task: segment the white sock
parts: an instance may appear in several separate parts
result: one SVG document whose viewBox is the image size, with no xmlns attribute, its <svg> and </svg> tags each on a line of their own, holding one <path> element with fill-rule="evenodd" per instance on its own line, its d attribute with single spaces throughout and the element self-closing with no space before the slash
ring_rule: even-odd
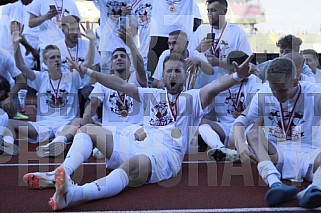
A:
<svg viewBox="0 0 321 213">
<path fill-rule="evenodd" d="M 67 138 L 66 137 L 62 135 L 59 135 L 53 139 L 52 142 L 62 142 L 67 143 Z"/>
<path fill-rule="evenodd" d="M 75 136 L 72 144 L 62 165 L 65 168 L 66 174 L 70 176 L 78 167 L 90 157 L 93 147 L 92 141 L 89 135 L 85 133 L 77 133 Z"/>
<path fill-rule="evenodd" d="M 103 198 L 111 197 L 118 194 L 119 193 L 125 188 L 128 186 L 129 181 L 127 173 L 122 169 L 119 168 L 114 170 L 108 175 L 107 176 L 90 183 L 88 183 L 82 186 L 83 190 L 83 195 L 84 200 L 95 200 Z"/>
<path fill-rule="evenodd" d="M 280 181 L 281 175 L 277 169 L 276 168 L 274 164 L 270 161 L 262 161 L 258 163 L 257 168 L 260 175 L 266 184 L 268 184 L 271 188 L 271 185 L 277 182 L 282 182 Z"/>
<path fill-rule="evenodd" d="M 11 144 L 14 144 L 14 138 L 11 136 L 4 136 L 3 138 L 4 142 Z"/>
<path fill-rule="evenodd" d="M 0 136 L 3 136 L 3 134 L 6 129 L 8 125 L 8 121 L 9 119 L 7 113 L 5 113 L 1 108 L 0 111 Z"/>
<path fill-rule="evenodd" d="M 198 129 L 199 133 L 203 139 L 206 144 L 211 148 L 219 148 L 224 147 L 223 143 L 222 143 L 218 134 L 212 129 L 210 125 L 206 124 L 202 124 Z"/>
<path fill-rule="evenodd" d="M 318 187 L 321 191 L 321 167 L 318 167 L 318 168 L 314 174 L 313 177 L 312 183 L 306 188 L 297 194 L 297 197 L 299 200 L 303 198 L 304 195 L 309 188 L 313 186 L 318 186 Z"/>
</svg>

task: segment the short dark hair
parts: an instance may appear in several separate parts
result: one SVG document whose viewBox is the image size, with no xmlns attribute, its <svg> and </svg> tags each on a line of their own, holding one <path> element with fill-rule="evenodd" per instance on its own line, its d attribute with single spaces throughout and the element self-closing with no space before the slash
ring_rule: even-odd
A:
<svg viewBox="0 0 321 213">
<path fill-rule="evenodd" d="M 124 52 L 127 56 L 129 60 L 130 58 L 125 48 L 121 47 L 120 48 L 116 48 L 112 53 L 112 57 L 113 56 L 115 52 L 119 51 Z"/>
<path fill-rule="evenodd" d="M 228 7 L 228 2 L 225 0 L 207 0 L 206 3 L 209 4 L 213 3 L 214 2 L 219 2 L 219 4 L 222 4 L 226 6 L 227 9 Z"/>
<path fill-rule="evenodd" d="M 63 16 L 61 20 L 62 27 L 63 26 L 64 26 L 68 24 L 69 23 L 80 23 L 80 18 L 78 16 L 74 15 L 71 15 L 67 16 Z"/>
<path fill-rule="evenodd" d="M 319 59 L 318 53 L 314 50 L 312 49 L 306 49 L 302 51 L 303 56 L 305 54 L 309 54 L 316 58 L 318 61 Z"/>
<path fill-rule="evenodd" d="M 165 57 L 163 64 L 163 69 L 165 66 L 165 64 L 166 62 L 171 60 L 172 61 L 179 61 L 183 63 L 183 67 L 186 72 L 187 68 L 187 65 L 185 60 L 182 54 L 176 53 L 171 53 L 171 54 Z"/>
<path fill-rule="evenodd" d="M 240 65 L 241 64 L 249 57 L 245 52 L 239 50 L 235 50 L 235 51 L 230 52 L 227 57 L 227 62 L 228 66 L 231 66 L 233 61 L 234 61 L 238 64 Z"/>
<path fill-rule="evenodd" d="M 294 51 L 299 52 L 300 48 L 301 43 L 302 45 L 302 40 L 298 37 L 296 37 L 293 35 L 290 34 L 285 36 L 281 38 L 280 38 L 276 44 L 276 46 L 282 49 L 290 49 Z"/>
</svg>

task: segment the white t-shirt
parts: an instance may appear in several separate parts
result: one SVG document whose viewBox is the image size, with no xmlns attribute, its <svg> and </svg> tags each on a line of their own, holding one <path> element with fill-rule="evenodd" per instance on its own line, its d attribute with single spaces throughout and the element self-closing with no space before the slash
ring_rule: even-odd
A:
<svg viewBox="0 0 321 213">
<path fill-rule="evenodd" d="M 11 88 L 14 86 L 15 82 L 13 78 L 14 78 L 22 73 L 21 72 L 15 65 L 14 57 L 5 50 L 0 48 L 0 67 L 1 67 L 0 71 L 0 75 L 4 77 L 9 81 Z"/>
<path fill-rule="evenodd" d="M 55 5 L 57 10 L 60 11 L 58 15 L 49 20 L 47 20 L 40 25 L 39 26 L 40 30 L 39 39 L 40 44 L 39 45 L 40 49 L 44 49 L 47 45 L 52 44 L 59 40 L 64 38 L 62 31 L 59 27 L 60 22 L 59 19 L 61 20 L 62 16 L 74 15 L 81 18 L 80 14 L 78 10 L 77 6 L 73 0 L 45 0 L 47 1 L 39 0 L 34 0 L 30 5 L 28 12 L 35 15 L 39 17 L 45 14 L 50 10 L 49 5 Z"/>
<path fill-rule="evenodd" d="M 126 44 L 118 37 L 118 31 L 117 33 L 118 25 L 118 20 L 114 20 L 109 17 L 114 16 L 120 16 L 122 12 L 121 7 L 125 6 L 130 3 L 133 4 L 135 0 L 95 0 L 93 1 L 95 5 L 100 12 L 100 24 L 101 34 L 105 36 L 100 36 L 99 51 L 107 51 L 111 52 L 120 47 L 127 48 Z"/>
<path fill-rule="evenodd" d="M 89 98 L 95 97 L 99 99 L 103 104 L 102 126 L 116 126 L 120 125 L 124 126 L 127 123 L 141 125 L 142 127 L 143 123 L 144 110 L 141 103 L 140 103 L 131 97 L 124 94 L 111 89 L 104 86 L 99 83 L 96 83 L 93 90 L 90 95 Z M 135 72 L 130 75 L 128 82 L 138 87 L 140 86 L 136 78 L 136 74 Z M 127 111 L 126 116 L 122 115 L 123 110 Z"/>
<path fill-rule="evenodd" d="M 170 50 L 166 50 L 160 55 L 159 60 L 154 73 L 152 77 L 157 80 L 163 80 L 163 64 L 166 57 L 170 55 Z M 202 87 L 207 84 L 207 82 L 203 83 L 205 82 L 201 79 L 206 79 L 212 76 L 205 74 L 199 67 L 198 74 L 198 75 L 195 82 L 194 88 L 197 89 Z M 204 54 L 192 49 L 188 49 L 190 58 L 191 57 L 196 57 L 206 62 L 207 62 L 207 59 Z"/>
<path fill-rule="evenodd" d="M 60 50 L 61 54 L 62 66 L 66 69 L 68 69 L 68 66 L 69 62 L 67 61 L 67 57 L 75 59 L 79 64 L 84 62 L 85 61 L 88 48 L 89 44 L 89 41 L 85 39 L 79 38 L 78 40 L 78 44 L 72 48 L 68 48 L 65 42 L 65 39 L 62 39 L 55 43 L 55 44 Z M 93 65 L 99 64 L 100 62 L 100 56 L 97 50 L 95 50 L 94 64 Z"/>
<path fill-rule="evenodd" d="M 291 125 L 287 133 L 286 141 L 292 141 L 294 145 L 301 141 L 301 143 L 312 145 L 317 147 L 321 147 L 320 139 L 316 137 L 317 131 L 314 131 L 314 127 L 319 127 L 321 118 L 321 97 L 320 95 L 321 87 L 308 82 L 300 82 L 301 88 L 301 95 L 300 95 L 293 113 L 293 107 L 299 93 L 299 89 L 293 99 L 291 99 L 282 105 L 285 122 L 284 123 L 286 127 L 289 122 L 289 118 L 291 117 Z M 247 126 L 255 121 L 256 118 L 264 116 L 265 135 L 271 142 L 282 142 L 284 138 L 283 128 L 280 104 L 273 95 L 268 83 L 265 83 L 253 98 L 245 117 L 240 115 L 235 122 L 240 122 Z"/>
<path fill-rule="evenodd" d="M 321 70 L 317 68 L 316 70 L 316 74 L 315 72 L 314 76 L 316 83 L 320 85 L 321 83 Z"/>
<path fill-rule="evenodd" d="M 1 40 L 0 44 L 0 48 L 2 48 L 9 52 L 9 53 L 13 55 L 14 54 L 13 45 L 10 26 L 11 22 L 15 21 L 19 23 L 23 23 L 23 10 L 22 3 L 19 1 L 11 4 L 7 4 L 3 7 L 0 19 L 0 36 Z"/>
<path fill-rule="evenodd" d="M 242 51 L 251 56 L 252 51 L 248 40 L 246 34 L 243 29 L 236 25 L 227 23 L 224 31 L 222 37 L 221 34 L 223 29 L 218 30 L 214 29 L 213 31 L 215 34 L 215 41 L 213 42 L 218 43 L 216 48 L 215 55 L 220 59 L 226 61 L 228 55 L 231 51 L 238 50 Z M 195 49 L 207 35 L 207 34 L 211 32 L 211 25 L 207 24 L 205 25 L 201 25 L 194 33 L 192 38 L 189 43 L 189 49 Z M 227 74 L 227 70 L 217 66 L 214 69 L 214 75 L 206 79 L 201 80 L 209 83 L 223 75 Z M 221 35 L 220 41 L 218 40 Z"/>
<path fill-rule="evenodd" d="M 201 120 L 203 111 L 199 94 L 200 90 L 191 90 L 181 93 L 178 98 L 176 108 L 175 106 L 169 107 L 169 100 L 172 100 L 172 96 L 167 94 L 166 90 L 150 88 L 139 88 L 139 93 L 140 99 L 145 105 L 144 129 L 147 134 L 147 140 L 151 143 L 158 143 L 163 144 L 168 147 L 174 152 L 179 152 L 182 160 L 187 150 L 189 137 L 195 133 L 190 131 L 192 127 L 198 126 Z M 177 113 L 175 113 L 175 109 L 177 109 Z"/>
<path fill-rule="evenodd" d="M 153 2 L 153 8 L 156 8 L 152 12 L 152 18 L 150 34 L 151 36 L 155 36 L 168 37 L 169 33 L 176 30 L 182 30 L 187 33 L 188 36 L 191 36 L 193 29 L 194 14 L 193 9 L 193 0 L 178 0 L 172 1 L 168 0 L 164 1 L 157 0 Z"/>
<path fill-rule="evenodd" d="M 36 77 L 34 81 L 27 80 L 28 85 L 36 90 L 37 90 L 37 121 L 52 120 L 52 122 L 64 120 L 69 121 L 77 116 L 79 107 L 78 98 L 78 89 L 84 84 L 89 83 L 90 79 L 87 75 L 82 79 L 78 72 L 63 71 L 61 80 L 50 80 L 48 72 L 44 72 L 34 71 Z"/>
<path fill-rule="evenodd" d="M 220 93 L 215 97 L 211 107 L 216 113 L 216 117 L 219 122 L 231 127 L 236 119 L 232 116 L 234 112 L 243 112 L 250 103 L 252 98 L 258 90 L 260 84 L 256 83 L 256 78 L 254 75 L 250 75 L 244 83 L 240 83 L 230 88 L 230 89 Z"/>
<path fill-rule="evenodd" d="M 149 50 L 150 36 L 150 27 L 151 17 L 153 6 L 153 0 L 140 0 L 138 4 L 134 4 L 132 9 L 138 21 L 139 41 L 139 51 L 143 58 L 146 58 Z"/>
</svg>

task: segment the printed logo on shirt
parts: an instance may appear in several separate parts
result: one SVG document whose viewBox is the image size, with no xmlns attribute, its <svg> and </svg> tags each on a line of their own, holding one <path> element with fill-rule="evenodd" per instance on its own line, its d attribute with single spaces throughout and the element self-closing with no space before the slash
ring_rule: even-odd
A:
<svg viewBox="0 0 321 213">
<path fill-rule="evenodd" d="M 150 24 L 151 18 L 152 5 L 149 1 L 149 3 L 140 4 L 137 9 L 135 9 L 134 13 L 138 18 L 138 23 L 140 26 L 144 26 L 148 25 L 149 22 Z"/>
<path fill-rule="evenodd" d="M 47 103 L 49 107 L 54 108 L 62 108 L 66 105 L 68 101 L 67 98 L 68 92 L 64 89 L 59 89 L 59 91 L 56 95 L 54 91 L 48 89 L 46 92 L 46 98 L 47 96 L 46 103 Z"/>
<path fill-rule="evenodd" d="M 108 1 L 106 4 L 107 12 L 107 16 L 114 16 L 116 15 L 120 16 L 122 12 L 121 8 L 126 6 L 127 5 L 127 1 L 123 1 L 119 0 L 120 1 Z"/>
<path fill-rule="evenodd" d="M 227 97 L 226 95 L 225 103 L 227 106 L 227 112 L 228 114 L 232 114 L 234 112 L 243 112 L 245 110 L 246 106 L 244 103 L 245 101 L 245 96 L 244 92 L 241 92 L 238 98 L 238 94 L 236 93 L 228 93 Z"/>
<path fill-rule="evenodd" d="M 169 112 L 169 108 L 167 102 L 159 102 L 159 103 L 153 106 L 153 108 L 151 108 L 151 118 L 149 122 L 150 125 L 153 126 L 165 126 L 174 121 L 172 117 Z"/>
<path fill-rule="evenodd" d="M 166 2 L 169 6 L 172 5 L 176 6 L 176 5 L 180 4 L 181 0 L 166 0 Z"/>
<path fill-rule="evenodd" d="M 296 141 L 300 140 L 304 135 L 304 131 L 303 133 L 301 129 L 301 124 L 302 124 L 306 121 L 304 120 L 303 119 L 303 114 L 296 112 L 292 115 L 292 120 L 288 131 L 286 137 L 284 136 L 284 132 L 282 126 L 282 118 L 279 110 L 274 110 L 269 113 L 268 119 L 271 120 L 272 124 L 271 125 L 268 129 L 268 133 L 269 135 L 274 137 L 289 140 Z M 284 112 L 285 125 L 286 124 L 287 125 L 290 118 L 290 116 L 291 112 Z"/>
<path fill-rule="evenodd" d="M 109 97 L 110 107 L 110 111 L 122 117 L 127 117 L 123 115 L 122 112 L 126 111 L 128 116 L 128 113 L 132 112 L 133 108 L 133 99 L 123 93 L 119 94 L 117 92 L 113 92 Z M 120 95 L 120 97 L 118 96 Z"/>
<path fill-rule="evenodd" d="M 222 40 L 220 40 L 219 43 L 216 48 L 214 55 L 218 58 L 222 60 L 227 58 L 227 50 L 229 47 L 228 41 Z M 216 45 L 218 41 L 216 38 L 215 41 L 215 45 Z"/>
<path fill-rule="evenodd" d="M 62 66 L 68 69 L 69 67 L 69 63 L 67 59 L 63 59 L 65 60 L 62 60 Z M 79 64 L 84 62 L 86 60 L 83 58 L 78 57 L 76 60 L 76 62 L 80 63 Z M 75 58 L 74 56 L 73 58 L 70 58 L 74 61 L 75 61 L 74 57 Z"/>
</svg>

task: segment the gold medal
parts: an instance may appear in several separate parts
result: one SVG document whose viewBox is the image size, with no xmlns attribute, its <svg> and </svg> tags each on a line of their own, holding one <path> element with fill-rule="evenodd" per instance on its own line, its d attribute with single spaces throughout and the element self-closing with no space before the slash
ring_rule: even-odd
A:
<svg viewBox="0 0 321 213">
<path fill-rule="evenodd" d="M 120 113 L 121 116 L 123 117 L 127 117 L 128 115 L 128 111 L 126 110 L 122 110 Z"/>
<path fill-rule="evenodd" d="M 170 5 L 169 10 L 171 12 L 175 12 L 176 11 L 176 7 L 174 5 Z"/>
<path fill-rule="evenodd" d="M 181 136 L 181 132 L 179 128 L 174 128 L 173 130 L 172 128 L 171 135 L 172 137 L 176 139 L 180 138 Z"/>
<path fill-rule="evenodd" d="M 241 113 L 236 111 L 235 110 L 232 114 L 234 118 L 237 118 Z"/>
</svg>

